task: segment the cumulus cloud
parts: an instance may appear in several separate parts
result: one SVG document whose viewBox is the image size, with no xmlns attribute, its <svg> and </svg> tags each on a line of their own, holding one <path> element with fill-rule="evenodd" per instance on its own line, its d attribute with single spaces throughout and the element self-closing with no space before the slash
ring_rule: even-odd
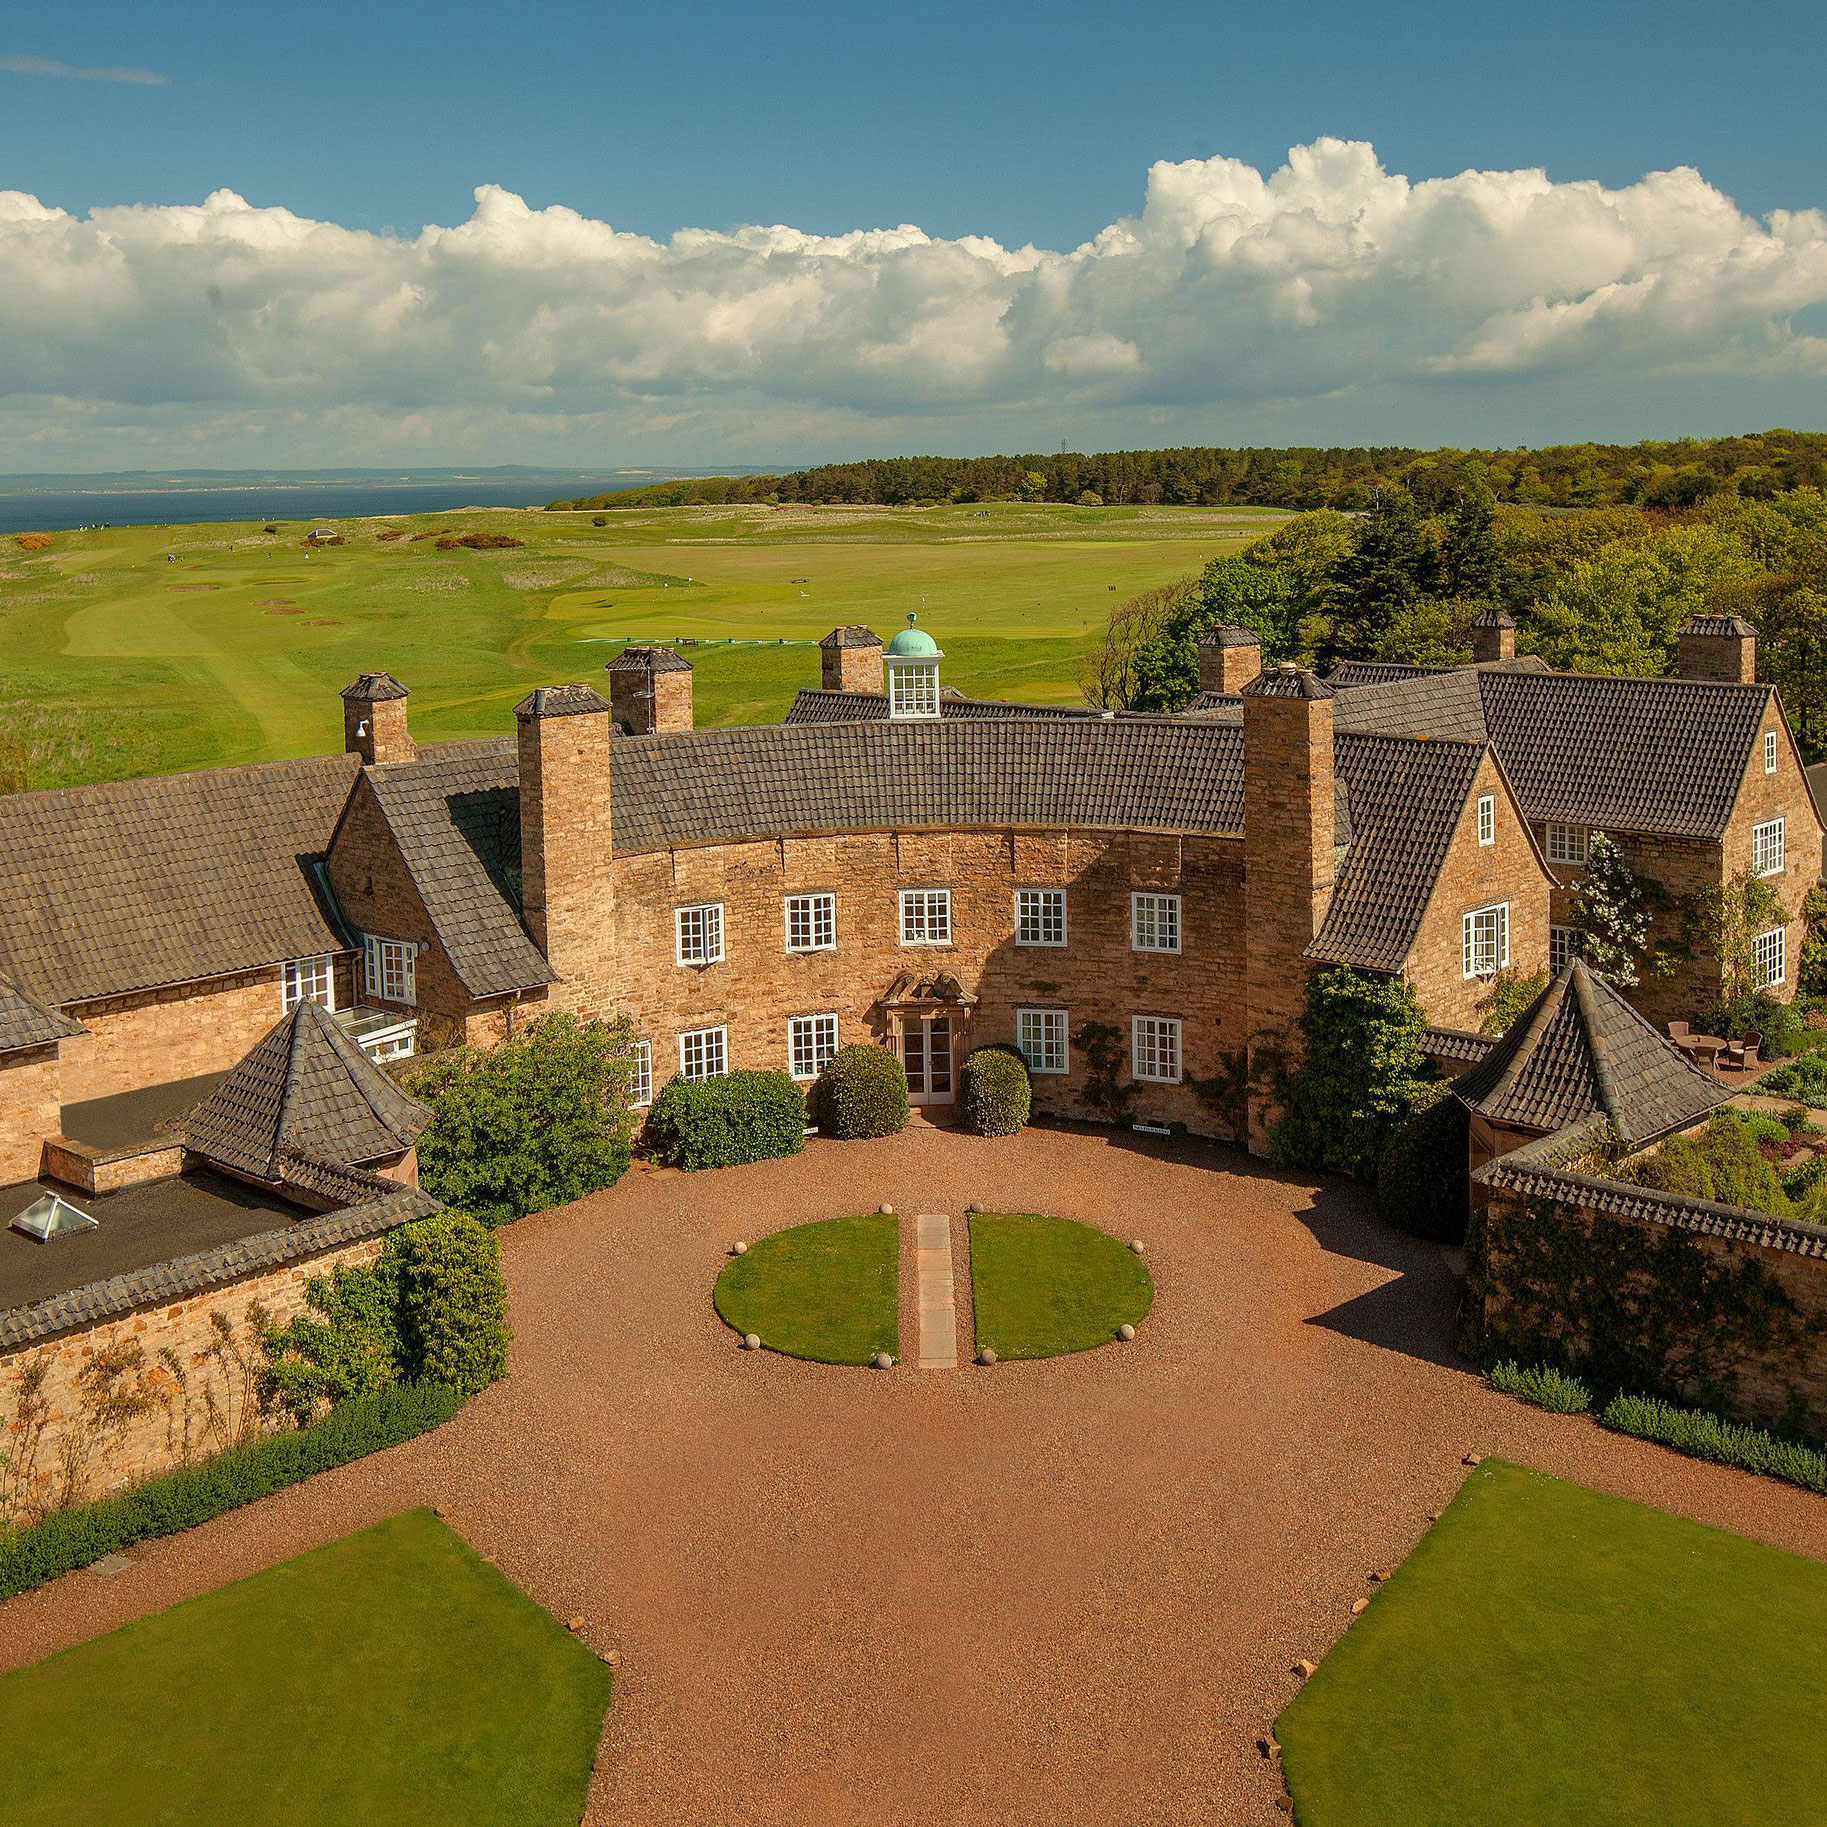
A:
<svg viewBox="0 0 1827 1827">
<path fill-rule="evenodd" d="M 162 74 L 137 68 L 117 66 L 79 67 L 33 55 L 21 54 L 0 54 L 0 70 L 20 74 L 137 85 L 164 86 L 168 79 Z"/>
<path fill-rule="evenodd" d="M 296 450 L 301 427 L 360 429 L 361 452 L 519 456 L 653 455 L 697 441 L 700 460 L 860 447 L 919 437 L 955 450 L 1004 446 L 1036 428 L 1134 436 L 1335 435 L 1411 439 L 1425 419 L 1443 436 L 1491 436 L 1491 401 L 1611 402 L 1614 413 L 1668 400 L 1827 401 L 1827 341 L 1810 330 L 1809 308 L 1827 303 L 1827 217 L 1815 209 L 1752 218 L 1690 168 L 1654 173 L 1624 188 L 1552 180 L 1542 171 L 1475 172 L 1416 182 L 1383 169 L 1370 145 L 1322 138 L 1269 174 L 1227 157 L 1153 166 L 1141 209 L 1073 249 L 1008 248 L 986 237 L 936 238 L 911 225 L 830 236 L 760 225 L 651 238 L 484 184 L 468 221 L 404 236 L 350 229 L 218 191 L 196 206 L 115 206 L 79 216 L 0 190 L 0 455 L 13 463 L 71 437 L 100 464 L 111 434 L 125 452 L 225 440 L 250 461 L 256 435 Z"/>
</svg>

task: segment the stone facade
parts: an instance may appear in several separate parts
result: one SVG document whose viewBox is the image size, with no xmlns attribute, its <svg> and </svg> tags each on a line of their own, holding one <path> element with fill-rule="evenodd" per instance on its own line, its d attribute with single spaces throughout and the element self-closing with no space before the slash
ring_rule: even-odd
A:
<svg viewBox="0 0 1827 1827">
<path fill-rule="evenodd" d="M 827 691 L 861 692 L 880 695 L 885 691 L 884 650 L 880 639 L 867 629 L 844 627 L 835 630 L 820 643 L 821 688 Z"/>
<path fill-rule="evenodd" d="M 39 1173 L 46 1138 L 56 1135 L 59 1125 L 61 1072 L 55 1045 L 31 1050 L 0 1054 L 0 1186 L 31 1179 Z"/>
<path fill-rule="evenodd" d="M 0 1468 L 0 1521 L 8 1511 L 24 1520 L 45 1507 L 93 1499 L 237 1442 L 265 1426 L 253 1395 L 253 1374 L 261 1360 L 251 1308 L 258 1307 L 272 1324 L 284 1324 L 304 1307 L 306 1281 L 343 1265 L 364 1266 L 378 1259 L 384 1240 L 376 1236 L 168 1305 L 153 1306 L 0 1356 L 0 1426 L 12 1464 Z M 30 1383 L 35 1367 L 43 1367 L 37 1397 L 45 1412 L 34 1442 L 21 1424 L 32 1408 Z M 101 1369 L 113 1369 L 114 1403 L 101 1403 Z M 217 1315 L 229 1323 L 226 1340 L 217 1332 Z"/>
<path fill-rule="evenodd" d="M 609 667 L 610 707 L 615 720 L 627 733 L 638 736 L 690 731 L 694 723 L 692 671 L 668 648 L 636 647 L 625 650 Z"/>
</svg>

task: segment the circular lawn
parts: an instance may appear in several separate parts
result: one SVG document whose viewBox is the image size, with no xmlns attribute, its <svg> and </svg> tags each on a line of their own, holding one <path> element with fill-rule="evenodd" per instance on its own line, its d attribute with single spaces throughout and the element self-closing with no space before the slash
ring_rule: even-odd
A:
<svg viewBox="0 0 1827 1827">
<path fill-rule="evenodd" d="M 1138 1326 L 1151 1308 L 1154 1282 L 1139 1256 L 1110 1234 L 1077 1221 L 1039 1215 L 975 1214 L 970 1219 L 970 1257 L 977 1346 L 1005 1359 L 1037 1358 L 1090 1349 L 1114 1340 L 1121 1325 Z"/>
<path fill-rule="evenodd" d="M 898 1225 L 893 1215 L 870 1214 L 808 1223 L 760 1239 L 722 1268 L 713 1297 L 718 1315 L 739 1334 L 756 1334 L 763 1346 L 797 1358 L 837 1364 L 866 1365 L 880 1353 L 899 1353 Z"/>
</svg>

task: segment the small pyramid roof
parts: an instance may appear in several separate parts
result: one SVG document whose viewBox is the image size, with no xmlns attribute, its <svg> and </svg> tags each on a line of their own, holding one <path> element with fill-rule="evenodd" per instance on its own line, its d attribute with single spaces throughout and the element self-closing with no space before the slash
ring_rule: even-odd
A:
<svg viewBox="0 0 1827 1827">
<path fill-rule="evenodd" d="M 270 1030 L 184 1122 L 185 1146 L 217 1165 L 269 1182 L 280 1182 L 288 1156 L 350 1167 L 404 1153 L 430 1123 L 430 1111 L 395 1086 L 319 1004 L 306 999 Z"/>
<path fill-rule="evenodd" d="M 1729 1091 L 1691 1061 L 1626 1002 L 1622 995 L 1576 956 L 1561 971 L 1493 1049 L 1451 1086 L 1460 1101 L 1492 1122 L 1546 1134 L 1593 1115 L 1604 1115 L 1622 1142 L 1637 1146 L 1692 1122 L 1728 1098 Z"/>
</svg>

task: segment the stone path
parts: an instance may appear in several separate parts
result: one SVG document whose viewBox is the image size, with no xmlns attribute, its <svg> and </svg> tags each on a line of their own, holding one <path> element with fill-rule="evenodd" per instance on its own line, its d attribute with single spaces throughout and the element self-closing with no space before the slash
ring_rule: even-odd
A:
<svg viewBox="0 0 1827 1827">
<path fill-rule="evenodd" d="M 919 1316 L 918 1367 L 924 1370 L 957 1368 L 956 1315 L 949 1216 L 942 1213 L 925 1213 L 917 1217 L 917 1260 Z"/>
</svg>

